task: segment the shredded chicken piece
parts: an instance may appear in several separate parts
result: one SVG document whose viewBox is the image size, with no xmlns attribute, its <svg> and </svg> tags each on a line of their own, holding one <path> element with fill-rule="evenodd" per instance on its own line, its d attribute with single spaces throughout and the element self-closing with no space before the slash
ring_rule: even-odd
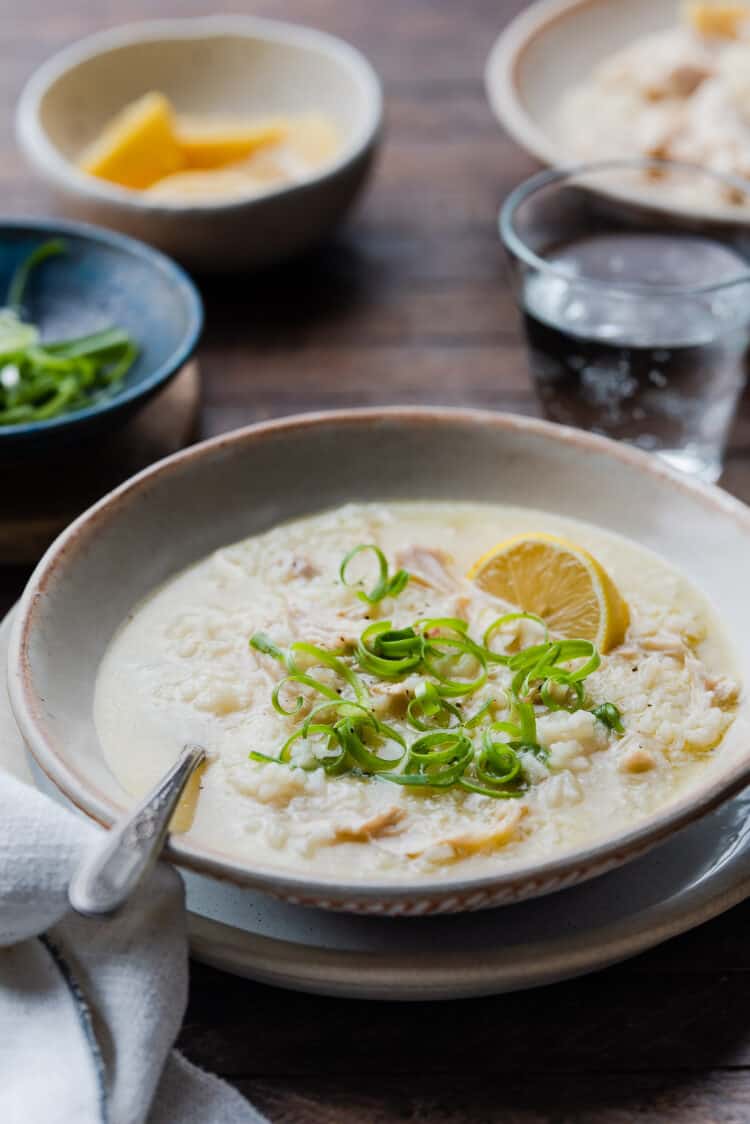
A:
<svg viewBox="0 0 750 1124">
<path fill-rule="evenodd" d="M 296 580 L 309 580 L 319 575 L 321 571 L 307 556 L 290 553 L 290 555 L 282 560 L 279 567 L 279 576 L 282 581 L 288 582 Z"/>
<path fill-rule="evenodd" d="M 470 610 L 474 602 L 474 598 L 468 593 L 460 593 L 455 598 L 451 610 L 452 615 L 458 618 L 468 621 Z"/>
<path fill-rule="evenodd" d="M 626 659 L 634 659 L 647 653 L 663 654 L 684 663 L 690 653 L 690 649 L 683 638 L 677 634 L 664 632 L 655 634 L 651 636 L 641 636 L 634 639 L 632 643 L 622 645 L 615 650 L 616 654 Z"/>
<path fill-rule="evenodd" d="M 651 100 L 660 100 L 664 98 L 687 98 L 694 93 L 700 84 L 712 75 L 712 68 L 707 61 L 694 59 L 676 63 L 660 79 L 644 88 L 644 95 Z"/>
<path fill-rule="evenodd" d="M 658 107 L 654 106 L 648 115 L 636 124 L 639 146 L 644 154 L 655 159 L 669 159 L 672 150 L 672 146 L 679 137 L 685 122 L 685 110 L 683 104 L 670 101 Z M 658 169 L 652 169 L 652 178 L 658 179 L 659 175 Z"/>
<path fill-rule="evenodd" d="M 684 658 L 688 651 L 688 647 L 684 640 L 679 634 L 665 632 L 641 638 L 639 644 L 644 650 L 662 653 L 678 658 Z"/>
<path fill-rule="evenodd" d="M 656 766 L 656 759 L 650 752 L 641 746 L 637 745 L 625 751 L 622 755 L 618 764 L 618 768 L 623 772 L 637 774 L 649 771 Z"/>
<path fill-rule="evenodd" d="M 714 675 L 708 672 L 703 664 L 694 655 L 688 655 L 685 662 L 687 667 L 695 679 L 702 682 L 706 690 L 711 693 L 713 704 L 720 708 L 728 708 L 737 704 L 739 693 L 739 684 L 729 676 L 721 675 Z"/>
<path fill-rule="evenodd" d="M 736 681 L 727 676 L 705 676 L 705 684 L 707 688 L 712 694 L 714 704 L 722 708 L 732 706 L 738 701 L 739 691 L 739 687 Z"/>
<path fill-rule="evenodd" d="M 357 825 L 344 825 L 338 826 L 334 829 L 333 842 L 367 842 L 371 839 L 386 835 L 396 834 L 393 829 L 399 826 L 406 817 L 406 811 L 394 805 L 377 814 Z"/>
<path fill-rule="evenodd" d="M 637 40 L 601 63 L 596 72 L 599 81 L 606 86 L 627 89 L 634 83 L 642 97 L 653 103 L 669 99 L 683 99 L 691 95 L 714 72 L 714 62 L 711 51 L 705 43 L 686 32 L 675 35 L 674 30 L 666 30 Z"/>
<path fill-rule="evenodd" d="M 412 580 L 441 592 L 451 593 L 457 590 L 458 582 L 448 569 L 452 559 L 447 553 L 437 549 L 414 545 L 405 548 L 397 553 L 395 559 L 397 566 L 405 568 L 410 573 Z"/>
<path fill-rule="evenodd" d="M 309 603 L 299 604 L 287 597 L 287 614 L 291 632 L 296 637 L 302 638 L 307 642 L 326 648 L 333 649 L 344 647 L 354 647 L 363 628 L 362 620 L 356 620 L 341 613 L 328 611 L 324 613 Z"/>
<path fill-rule="evenodd" d="M 454 859 L 459 859 L 506 845 L 516 837 L 522 820 L 529 810 L 525 804 L 516 804 L 505 812 L 498 823 L 483 830 L 465 832 L 442 839 L 434 840 L 428 845 L 407 853 L 409 858 L 416 858 L 426 854 L 437 847 L 451 847 Z"/>
<path fill-rule="evenodd" d="M 373 698 L 373 709 L 379 718 L 403 718 L 407 707 L 415 692 L 416 686 L 421 680 L 417 677 L 408 677 L 402 680 L 390 682 L 379 680 L 367 685 Z"/>
</svg>

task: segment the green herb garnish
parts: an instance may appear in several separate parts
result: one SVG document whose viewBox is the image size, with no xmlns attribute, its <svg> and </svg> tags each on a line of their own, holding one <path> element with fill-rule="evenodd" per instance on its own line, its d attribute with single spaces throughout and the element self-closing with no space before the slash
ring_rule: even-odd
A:
<svg viewBox="0 0 750 1124">
<path fill-rule="evenodd" d="M 253 635 L 250 645 L 277 660 L 287 672 L 273 690 L 272 703 L 277 712 L 289 718 L 309 707 L 302 724 L 287 739 L 276 758 L 252 751 L 251 759 L 311 769 L 321 768 L 330 775 L 350 774 L 375 777 L 407 787 L 440 790 L 456 787 L 498 799 L 518 798 L 529 788 L 523 777 L 521 754 L 529 752 L 544 761 L 548 751 L 538 743 L 537 712 L 587 709 L 618 735 L 624 732 L 618 707 L 608 701 L 593 708 L 585 696 L 584 681 L 602 662 L 594 643 L 580 639 L 550 640 L 545 622 L 533 614 L 516 612 L 499 617 L 485 631 L 481 643 L 469 636 L 467 623 L 459 618 L 422 618 L 398 630 L 389 620 L 372 622 L 362 632 L 351 656 L 297 641 L 284 650 L 263 633 Z M 404 736 L 376 716 L 368 690 L 355 667 L 378 680 L 393 683 L 414 675 L 419 677 L 406 709 L 406 723 L 419 735 L 408 745 Z M 378 559 L 379 579 L 371 593 L 357 595 L 370 604 L 402 591 L 410 576 L 403 570 L 389 577 L 387 560 L 378 547 L 361 545 L 346 555 L 339 572 L 343 582 L 349 561 L 361 551 L 372 550 Z M 544 640 L 514 652 L 499 652 L 489 645 L 504 625 L 525 618 L 542 627 Z M 463 712 L 464 701 L 488 683 L 488 664 L 504 664 L 512 674 L 511 687 L 484 701 L 470 714 Z M 306 687 L 320 698 L 316 704 L 299 694 L 290 710 L 281 702 L 280 693 L 291 684 Z M 334 674 L 336 687 L 311 673 L 321 667 Z M 498 708 L 509 713 L 505 720 L 494 720 Z M 306 755 L 298 752 L 300 742 L 308 743 Z"/>
<path fill-rule="evenodd" d="M 65 242 L 55 239 L 40 244 L 18 266 L 9 285 L 5 308 L 0 309 L 0 427 L 42 421 L 89 406 L 115 393 L 138 355 L 137 346 L 126 332 L 118 328 L 109 328 L 83 336 L 42 344 L 37 326 L 23 319 L 22 306 L 32 272 L 45 261 L 66 252 Z"/>
<path fill-rule="evenodd" d="M 620 711 L 617 706 L 610 702 L 605 702 L 592 709 L 594 716 L 611 730 L 621 735 L 625 733 Z"/>
<path fill-rule="evenodd" d="M 356 556 L 366 551 L 370 551 L 375 555 L 378 566 L 378 577 L 375 585 L 370 592 L 360 591 L 356 595 L 367 604 L 376 604 L 388 596 L 394 597 L 403 591 L 409 580 L 409 575 L 406 570 L 400 569 L 390 576 L 387 560 L 381 549 L 373 544 L 360 544 L 351 550 L 342 561 L 339 572 L 340 579 L 344 585 L 349 586 L 354 583 L 347 582 L 346 572 L 349 565 Z"/>
</svg>

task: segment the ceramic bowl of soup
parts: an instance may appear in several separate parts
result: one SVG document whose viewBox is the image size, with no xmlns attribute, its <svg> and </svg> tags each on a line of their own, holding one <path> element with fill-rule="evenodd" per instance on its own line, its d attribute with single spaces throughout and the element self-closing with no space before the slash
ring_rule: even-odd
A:
<svg viewBox="0 0 750 1124">
<path fill-rule="evenodd" d="M 750 772 L 746 685 L 750 671 L 750 610 L 744 592 L 750 513 L 722 491 L 686 479 L 647 455 L 588 434 L 529 419 L 475 411 L 398 408 L 312 415 L 261 424 L 195 446 L 150 468 L 106 497 L 63 533 L 37 567 L 23 595 L 11 645 L 9 679 L 13 710 L 38 772 L 57 793 L 106 826 L 152 785 L 188 740 L 202 743 L 210 755 L 187 831 L 171 836 L 166 855 L 179 866 L 242 888 L 261 889 L 296 903 L 367 913 L 413 915 L 476 909 L 550 892 L 604 872 L 642 853 L 746 785 Z"/>
<path fill-rule="evenodd" d="M 16 125 L 20 147 L 66 213 L 124 231 L 155 245 L 191 267 L 212 272 L 256 268 L 285 259 L 314 245 L 344 216 L 365 183 L 378 146 L 382 117 L 382 94 L 376 73 L 361 53 L 342 40 L 310 28 L 234 15 L 151 21 L 103 31 L 69 47 L 46 62 L 28 81 L 17 106 Z M 273 154 L 243 179 L 239 163 L 215 179 L 187 167 L 172 190 L 137 190 L 84 171 L 85 154 L 117 115 L 144 96 L 158 92 L 177 112 L 210 127 L 211 122 L 285 121 L 313 114 L 335 138 L 330 154 L 287 177 L 272 175 Z M 157 157 L 167 141 L 153 124 L 150 158 Z M 148 130 L 128 139 L 131 147 L 148 142 Z M 300 154 L 281 153 L 284 159 Z"/>
</svg>

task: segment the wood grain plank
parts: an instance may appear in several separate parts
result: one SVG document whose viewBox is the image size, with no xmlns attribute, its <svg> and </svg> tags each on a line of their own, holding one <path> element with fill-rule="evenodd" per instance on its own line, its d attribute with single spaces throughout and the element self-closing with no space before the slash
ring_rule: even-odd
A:
<svg viewBox="0 0 750 1124">
<path fill-rule="evenodd" d="M 700 1078 L 680 1073 L 657 1075 L 647 1073 L 564 1075 L 538 1083 L 524 1073 L 511 1079 L 497 1078 L 491 1070 L 480 1078 L 468 1078 L 460 1071 L 426 1080 L 417 1072 L 406 1082 L 386 1076 L 373 1081 L 353 1073 L 342 1078 L 273 1081 L 243 1080 L 238 1083 L 239 1089 L 277 1124 L 402 1124 L 407 1121 L 422 1124 L 634 1124 L 746 1124 L 750 1116 L 750 1075 L 742 1072 L 712 1072 Z"/>
<path fill-rule="evenodd" d="M 198 1064 L 214 1063 L 229 1077 L 347 1075 L 354 1065 L 361 1076 L 419 1074 L 424 1077 L 452 1072 L 479 1079 L 486 1074 L 543 1078 L 552 1073 L 583 1073 L 605 1068 L 611 1072 L 684 1070 L 689 1073 L 750 1066 L 750 1025 L 746 1016 L 750 999 L 750 972 L 634 972 L 625 964 L 607 972 L 537 990 L 491 998 L 443 1003 L 391 1004 L 287 994 L 246 981 L 236 981 L 230 990 L 214 970 L 193 966 L 190 1005 L 179 1043 Z M 247 1032 L 251 1027 L 263 1027 L 262 1035 Z"/>
</svg>

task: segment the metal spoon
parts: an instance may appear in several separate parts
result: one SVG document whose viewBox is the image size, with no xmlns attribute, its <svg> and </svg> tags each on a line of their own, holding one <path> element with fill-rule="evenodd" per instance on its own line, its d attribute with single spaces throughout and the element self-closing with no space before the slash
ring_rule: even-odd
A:
<svg viewBox="0 0 750 1124">
<path fill-rule="evenodd" d="M 188 781 L 195 770 L 206 759 L 206 752 L 201 746 L 185 745 L 178 760 L 146 798 L 132 811 L 115 824 L 76 871 L 68 887 L 69 902 L 77 913 L 92 917 L 112 914 L 122 907 L 158 858 L 167 835 L 171 818 Z"/>
</svg>

